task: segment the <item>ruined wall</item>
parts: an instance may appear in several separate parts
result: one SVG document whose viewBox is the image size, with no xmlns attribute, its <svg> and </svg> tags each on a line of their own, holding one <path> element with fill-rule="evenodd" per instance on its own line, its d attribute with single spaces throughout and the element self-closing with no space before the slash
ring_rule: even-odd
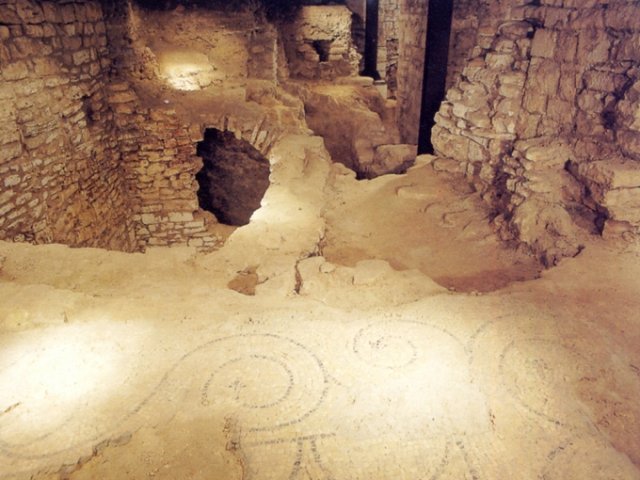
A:
<svg viewBox="0 0 640 480">
<path fill-rule="evenodd" d="M 397 76 L 396 96 L 398 101 L 398 120 L 403 142 L 417 144 L 419 126 L 427 26 L 428 0 L 386 0 L 390 6 L 396 1 L 400 12 L 396 14 L 397 22 L 396 27 L 398 37 L 396 62 Z M 478 34 L 482 31 L 491 31 L 496 15 L 500 15 L 505 8 L 497 0 L 455 0 L 454 5 L 448 65 L 447 88 L 456 82 L 473 51 Z M 393 59 L 393 39 L 388 53 Z M 387 15 L 392 16 L 391 9 Z"/>
<path fill-rule="evenodd" d="M 605 235 L 632 237 L 640 228 L 640 110 L 638 103 L 640 96 L 640 4 L 632 0 L 588 1 L 566 0 L 543 0 L 540 5 L 508 9 L 496 33 L 480 28 L 477 47 L 460 80 L 450 92 L 438 115 L 433 141 L 439 154 L 454 158 L 495 210 L 495 223 L 505 238 L 515 238 L 527 244 L 548 263 L 580 251 L 580 237 L 584 231 L 604 231 Z"/>
<path fill-rule="evenodd" d="M 283 39 L 291 76 L 300 78 L 313 79 L 332 79 L 337 77 L 355 75 L 359 73 L 360 56 L 353 45 L 351 28 L 352 22 L 352 13 L 347 7 L 338 5 L 329 6 L 304 6 L 294 21 L 286 25 L 283 29 Z"/>
<path fill-rule="evenodd" d="M 197 143 L 203 140 L 205 128 L 215 128 L 234 133 L 266 153 L 279 132 L 273 133 L 268 124 L 288 123 L 275 98 L 267 99 L 273 119 L 267 120 L 264 113 L 257 105 L 251 106 L 248 102 L 261 99 L 261 88 L 247 86 L 253 82 L 269 91 L 275 90 L 276 59 L 268 51 L 278 40 L 271 25 L 257 23 L 253 15 L 180 8 L 167 11 L 143 12 L 137 9 L 109 8 L 109 43 L 120 48 L 113 48 L 115 70 L 108 92 L 118 127 L 118 143 L 123 154 L 123 163 L 133 188 L 130 197 L 138 247 L 188 245 L 207 252 L 220 245 L 221 240 L 215 228 L 218 222 L 213 215 L 201 210 L 198 204 L 196 174 L 203 166 L 203 159 L 197 155 Z M 273 42 L 255 55 L 250 54 L 266 36 Z M 181 60 L 195 68 L 191 72 L 179 69 Z M 264 62 L 254 61 L 263 54 L 269 59 Z M 249 80 L 252 76 L 269 78 L 265 80 Z"/>
<path fill-rule="evenodd" d="M 424 66 L 424 54 L 426 35 L 427 11 L 427 0 L 400 0 L 400 17 L 399 54 L 397 78 L 398 119 L 401 136 L 403 142 L 416 144 L 418 137 L 422 88 L 422 81 Z"/>
<path fill-rule="evenodd" d="M 490 30 L 492 26 L 490 24 L 491 20 L 495 18 L 495 13 L 490 11 L 487 0 L 455 0 L 454 7 L 450 42 L 449 57 L 450 57 L 448 66 L 446 84 L 447 89 L 451 88 L 459 79 L 465 66 L 469 59 L 475 46 L 479 30 L 481 25 Z"/>
<path fill-rule="evenodd" d="M 41 243 L 56 242 L 77 246 L 95 246 L 115 249 L 130 250 L 134 244 L 127 185 L 118 150 L 112 111 L 108 103 L 105 89 L 110 62 L 108 54 L 104 20 L 100 3 L 95 1 L 78 1 L 73 3 L 41 2 L 30 0 L 6 0 L 0 6 L 0 238 Z"/>
<path fill-rule="evenodd" d="M 400 0 L 380 0 L 379 27 L 378 62 L 379 73 L 387 83 L 388 93 L 388 98 L 395 98 L 397 90 L 397 77 L 399 54 L 400 22 Z"/>
</svg>

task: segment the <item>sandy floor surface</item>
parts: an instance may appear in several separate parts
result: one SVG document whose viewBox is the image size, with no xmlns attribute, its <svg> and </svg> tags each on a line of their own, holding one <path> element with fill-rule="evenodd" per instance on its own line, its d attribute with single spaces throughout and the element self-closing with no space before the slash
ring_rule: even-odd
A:
<svg viewBox="0 0 640 480">
<path fill-rule="evenodd" d="M 640 247 L 592 241 L 579 256 L 541 274 L 529 258 L 503 249 L 482 220 L 486 215 L 477 197 L 421 164 L 406 174 L 359 183 L 340 166 L 331 165 L 319 138 L 293 135 L 282 140 L 271 153 L 272 185 L 250 224 L 235 231 L 221 250 L 205 256 L 185 248 L 153 249 L 144 254 L 0 243 L 0 479 L 56 478 L 87 479 L 161 478 L 282 480 L 487 479 L 640 479 Z"/>
</svg>

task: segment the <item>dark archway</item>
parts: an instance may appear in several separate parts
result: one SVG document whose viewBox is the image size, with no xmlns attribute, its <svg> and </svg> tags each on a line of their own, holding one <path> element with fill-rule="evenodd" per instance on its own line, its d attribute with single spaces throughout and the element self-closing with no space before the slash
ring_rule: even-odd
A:
<svg viewBox="0 0 640 480">
<path fill-rule="evenodd" d="M 257 150 L 246 141 L 237 139 L 232 132 L 210 128 L 205 131 L 204 140 L 197 145 L 197 153 L 203 160 L 203 168 L 195 175 L 199 185 L 198 196 L 200 207 L 213 213 L 220 222 L 228 225 L 239 226 L 248 224 L 252 214 L 259 208 L 262 199 L 269 185 L 270 165 L 268 160 Z"/>
</svg>

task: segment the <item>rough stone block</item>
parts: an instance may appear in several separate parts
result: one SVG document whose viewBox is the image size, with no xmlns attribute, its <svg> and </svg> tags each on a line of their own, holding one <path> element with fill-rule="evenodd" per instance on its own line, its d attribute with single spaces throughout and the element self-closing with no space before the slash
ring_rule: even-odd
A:
<svg viewBox="0 0 640 480">
<path fill-rule="evenodd" d="M 9 188 L 17 185 L 20 184 L 21 180 L 20 176 L 16 175 L 10 175 L 4 179 L 3 184 L 5 187 Z"/>
<path fill-rule="evenodd" d="M 122 91 L 114 93 L 109 96 L 109 102 L 115 104 L 126 103 L 134 101 L 137 99 L 136 94 L 131 91 Z"/>
<path fill-rule="evenodd" d="M 19 17 L 23 22 L 30 24 L 35 24 L 42 23 L 45 19 L 43 11 L 41 6 L 37 2 L 30 0 L 17 0 L 16 6 L 16 10 Z"/>
<path fill-rule="evenodd" d="M 89 50 L 81 50 L 77 52 L 76 52 L 72 55 L 73 59 L 73 63 L 76 65 L 81 65 L 90 61 L 91 59 L 91 51 Z"/>
<path fill-rule="evenodd" d="M 177 213 L 170 213 L 169 216 L 169 221 L 177 223 L 181 223 L 192 222 L 194 218 L 193 217 L 193 213 L 191 212 L 179 212 Z"/>
<path fill-rule="evenodd" d="M 24 61 L 17 61 L 3 66 L 0 71 L 4 79 L 9 81 L 16 80 L 21 80 L 28 77 L 29 73 L 29 64 Z"/>
<path fill-rule="evenodd" d="M 553 58 L 555 54 L 557 39 L 557 34 L 555 31 L 546 29 L 538 29 L 535 33 L 531 48 L 531 55 L 534 56 L 548 58 Z"/>
</svg>

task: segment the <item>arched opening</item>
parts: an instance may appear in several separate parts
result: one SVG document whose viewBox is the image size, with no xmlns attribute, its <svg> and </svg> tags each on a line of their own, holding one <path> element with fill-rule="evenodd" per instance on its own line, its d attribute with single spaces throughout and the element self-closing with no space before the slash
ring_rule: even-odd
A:
<svg viewBox="0 0 640 480">
<path fill-rule="evenodd" d="M 246 141 L 237 139 L 233 133 L 210 128 L 205 131 L 204 141 L 198 143 L 197 153 L 203 160 L 203 168 L 195 175 L 200 188 L 197 192 L 200 208 L 212 212 L 221 223 L 234 226 L 247 225 L 252 215 L 260 206 L 261 201 L 269 185 L 270 166 L 268 160 L 256 149 Z"/>
</svg>

